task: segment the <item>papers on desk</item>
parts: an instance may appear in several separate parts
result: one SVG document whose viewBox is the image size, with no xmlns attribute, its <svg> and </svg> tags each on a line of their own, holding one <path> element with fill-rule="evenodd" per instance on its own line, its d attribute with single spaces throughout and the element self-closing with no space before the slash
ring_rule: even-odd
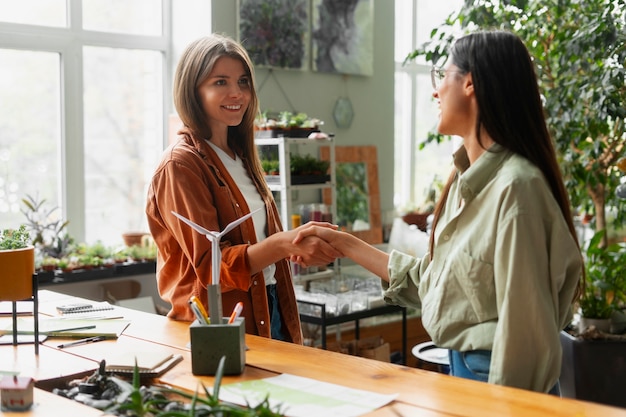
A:
<svg viewBox="0 0 626 417">
<path fill-rule="evenodd" d="M 16 301 L 16 315 L 32 315 L 33 311 L 34 303 L 31 301 Z M 0 316 L 12 316 L 12 302 L 8 301 L 2 301 L 0 304 Z"/>
<path fill-rule="evenodd" d="M 316 417 L 321 416 L 354 417 L 369 413 L 391 402 L 396 398 L 398 394 L 384 395 L 373 392 L 355 389 L 288 374 L 281 374 L 279 376 L 224 385 L 220 388 L 220 399 L 243 405 L 248 403 L 253 407 L 268 398 L 273 410 L 279 411 L 283 414 L 290 417 Z"/>
<path fill-rule="evenodd" d="M 41 317 L 39 320 L 39 331 L 42 335 L 62 337 L 79 337 L 81 338 L 99 336 L 103 336 L 107 338 L 118 338 L 130 323 L 130 320 L 118 319 L 79 319 L 59 317 Z M 19 317 L 17 321 L 18 334 L 27 335 L 34 335 L 34 325 L 32 317 Z M 12 330 L 12 324 L 0 332 L 2 334 L 11 334 Z"/>
<path fill-rule="evenodd" d="M 26 335 L 20 334 L 22 335 L 17 335 L 17 344 L 33 344 L 35 339 L 35 335 Z M 9 345 L 13 344 L 13 336 L 11 333 L 0 336 L 0 345 Z M 39 343 L 44 342 L 48 336 L 40 334 L 39 337 Z M 0 374 L 1 377 L 1 371 Z"/>
</svg>

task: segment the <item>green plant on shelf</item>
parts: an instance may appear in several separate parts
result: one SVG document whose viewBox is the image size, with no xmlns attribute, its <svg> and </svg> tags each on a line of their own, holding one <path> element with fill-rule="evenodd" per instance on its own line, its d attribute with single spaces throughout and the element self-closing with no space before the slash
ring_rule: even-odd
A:
<svg viewBox="0 0 626 417">
<path fill-rule="evenodd" d="M 290 171 L 292 175 L 323 175 L 327 174 L 330 165 L 330 161 L 320 160 L 310 155 L 290 154 Z"/>
<path fill-rule="evenodd" d="M 277 160 L 271 160 L 263 159 L 261 162 L 262 168 L 264 172 L 268 175 L 278 175 L 279 173 L 279 161 Z"/>
</svg>

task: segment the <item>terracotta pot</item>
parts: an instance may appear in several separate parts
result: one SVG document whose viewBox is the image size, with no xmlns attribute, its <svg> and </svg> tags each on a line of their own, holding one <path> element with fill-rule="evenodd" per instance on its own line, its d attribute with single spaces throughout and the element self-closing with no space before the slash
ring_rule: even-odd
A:
<svg viewBox="0 0 626 417">
<path fill-rule="evenodd" d="M 34 246 L 21 249 L 0 250 L 0 265 L 3 265 L 0 269 L 0 301 L 10 301 L 27 299 L 33 296 L 33 275 L 35 271 L 34 250 Z"/>
<path fill-rule="evenodd" d="M 415 225 L 421 230 L 425 232 L 427 229 L 427 222 L 428 216 L 432 213 L 418 213 L 412 212 L 404 215 L 402 218 L 404 222 L 410 225 Z"/>
<path fill-rule="evenodd" d="M 129 247 L 134 246 L 134 245 L 139 246 L 143 243 L 142 242 L 143 237 L 148 233 L 142 232 L 127 232 L 122 235 L 125 244 Z"/>
</svg>

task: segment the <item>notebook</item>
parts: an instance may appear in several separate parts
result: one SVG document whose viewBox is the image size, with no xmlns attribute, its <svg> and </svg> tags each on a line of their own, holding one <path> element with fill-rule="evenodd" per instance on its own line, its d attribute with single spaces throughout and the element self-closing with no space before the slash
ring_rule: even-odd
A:
<svg viewBox="0 0 626 417">
<path fill-rule="evenodd" d="M 130 320 L 118 319 L 76 319 L 61 317 L 47 317 L 39 319 L 39 331 L 42 335 L 62 337 L 76 337 L 81 338 L 97 336 L 103 336 L 107 338 L 118 338 L 130 323 Z M 17 321 L 18 334 L 33 335 L 34 331 L 33 319 L 26 317 L 19 317 Z M 0 332 L 0 335 L 5 334 L 10 334 L 12 331 L 12 324 Z"/>
<path fill-rule="evenodd" d="M 115 307 L 106 301 L 97 303 L 81 303 L 83 302 L 76 303 L 72 303 L 60 305 L 56 307 L 58 313 L 62 315 L 66 315 L 78 313 L 88 313 L 109 310 L 113 310 Z"/>
<path fill-rule="evenodd" d="M 182 355 L 160 352 L 139 351 L 135 352 L 127 352 L 117 353 L 105 358 L 106 367 L 106 371 L 110 373 L 131 375 L 134 373 L 135 365 L 135 359 L 141 377 L 157 377 L 173 367 L 183 359 Z"/>
</svg>

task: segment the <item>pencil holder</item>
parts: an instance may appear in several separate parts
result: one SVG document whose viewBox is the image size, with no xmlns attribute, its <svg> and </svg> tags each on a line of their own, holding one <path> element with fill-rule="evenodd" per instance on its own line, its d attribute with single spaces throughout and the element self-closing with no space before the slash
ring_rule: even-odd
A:
<svg viewBox="0 0 626 417">
<path fill-rule="evenodd" d="M 219 325 L 214 324 L 208 325 L 201 324 L 195 321 L 191 324 L 190 329 L 192 372 L 195 375 L 216 375 L 218 365 L 222 356 L 226 356 L 224 367 L 224 375 L 238 375 L 243 372 L 245 365 L 245 327 L 244 318 L 240 317 L 232 324 L 227 324 L 228 318 L 223 318 L 223 324 Z"/>
</svg>

